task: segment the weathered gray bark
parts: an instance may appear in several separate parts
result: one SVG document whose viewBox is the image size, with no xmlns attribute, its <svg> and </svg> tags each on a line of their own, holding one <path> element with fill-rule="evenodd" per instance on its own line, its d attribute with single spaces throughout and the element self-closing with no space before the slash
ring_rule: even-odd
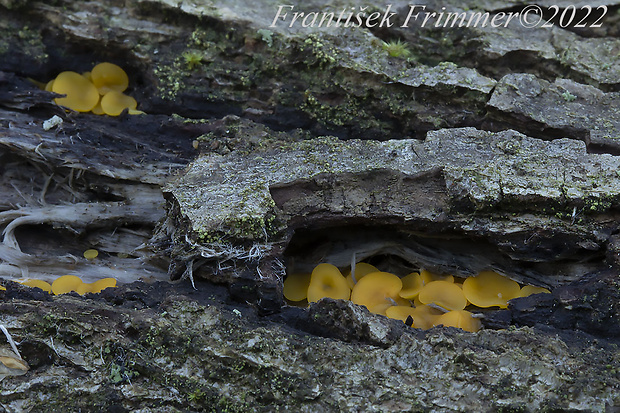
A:
<svg viewBox="0 0 620 413">
<path fill-rule="evenodd" d="M 619 3 L 611 2 L 603 25 L 596 29 L 525 29 L 515 22 L 500 28 L 422 28 L 420 22 L 381 29 L 270 27 L 280 2 L 137 0 L 45 3 L 1 0 L 0 9 L 0 223 L 5 235 L 0 247 L 0 322 L 12 335 L 31 370 L 0 369 L 0 411 L 417 411 L 612 411 L 620 406 L 620 300 L 618 214 L 620 203 L 620 60 Z M 382 265 L 395 270 L 422 267 L 466 276 L 491 267 L 519 281 L 549 287 L 553 293 L 515 300 L 507 310 L 485 312 L 484 329 L 474 334 L 451 328 L 419 331 L 346 302 L 324 300 L 305 310 L 285 305 L 282 295 L 284 271 L 306 270 L 325 260 L 345 268 L 354 252 L 359 259 L 383 257 Z M 99 61 L 112 61 L 129 70 L 131 93 L 148 115 L 112 118 L 64 112 L 26 78 L 47 81 L 63 70 L 86 71 Z M 113 275 L 124 285 L 95 296 L 52 296 L 7 281 L 28 275 L 49 280 L 68 272 L 80 273 L 86 281 Z M 520 10 L 515 2 L 450 2 L 427 6 L 428 11 Z M 353 2 L 295 5 L 298 11 L 340 10 Z M 381 44 L 401 39 L 411 55 L 392 58 Z M 94 263 L 80 257 L 89 246 L 101 250 Z M 409 3 L 391 3 L 401 24 Z M 41 126 L 55 114 L 63 124 L 46 130 Z M 0 356 L 13 353 L 0 336 Z M 197 291 L 187 281 L 165 282 L 183 277 L 195 280 Z"/>
</svg>

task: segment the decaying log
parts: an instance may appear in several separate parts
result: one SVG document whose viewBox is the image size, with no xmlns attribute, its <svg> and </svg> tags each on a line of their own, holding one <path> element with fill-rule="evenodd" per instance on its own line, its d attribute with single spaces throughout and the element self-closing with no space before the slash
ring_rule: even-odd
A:
<svg viewBox="0 0 620 413">
<path fill-rule="evenodd" d="M 600 2 L 606 12 L 601 26 L 574 27 L 524 28 L 516 18 L 503 27 L 423 27 L 421 19 L 403 27 L 410 3 L 392 2 L 393 26 L 379 28 L 313 27 L 274 21 L 278 2 L 141 0 L 35 2 L 27 0 L 0 0 L 0 286 L 0 324 L 7 330 L 7 343 L 0 337 L 0 412 L 25 411 L 508 411 L 615 411 L 620 405 L 620 212 L 619 2 Z M 322 261 L 346 267 L 353 258 L 371 260 L 399 274 L 422 267 L 466 277 L 491 268 L 523 283 L 548 287 L 553 292 L 515 299 L 506 310 L 484 310 L 483 330 L 471 334 L 455 328 L 414 329 L 346 301 L 326 299 L 303 309 L 286 304 L 282 294 L 282 278 L 293 271 L 307 271 Z M 147 115 L 110 117 L 67 111 L 54 103 L 55 95 L 37 88 L 65 69 L 83 73 L 102 61 L 114 62 L 129 72 L 130 93 Z M 121 284 L 100 294 L 55 296 L 11 282 L 27 276 L 50 280 L 69 272 L 89 281 L 112 275 Z M 525 10 L 524 5 L 502 0 L 448 2 L 426 6 L 425 12 L 488 12 L 490 16 Z M 299 12 L 358 10 L 358 3 L 343 1 L 293 5 Z M 90 261 L 81 254 L 91 247 L 99 249 L 99 258 Z M 385 12 L 384 5 L 369 4 L 368 12 Z M 569 13 L 573 5 L 561 4 L 558 11 Z"/>
</svg>

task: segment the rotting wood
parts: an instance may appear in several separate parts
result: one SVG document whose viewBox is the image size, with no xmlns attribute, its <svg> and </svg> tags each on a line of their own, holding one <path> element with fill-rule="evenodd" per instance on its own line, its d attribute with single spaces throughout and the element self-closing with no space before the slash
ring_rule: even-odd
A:
<svg viewBox="0 0 620 413">
<path fill-rule="evenodd" d="M 127 284 L 97 296 L 53 296 L 3 280 L 8 290 L 0 292 L 0 316 L 31 368 L 25 375 L 2 379 L 0 409 L 42 411 L 110 410 L 257 411 L 287 410 L 310 411 L 407 410 L 467 411 L 472 409 L 600 411 L 618 406 L 619 256 L 616 157 L 617 113 L 603 105 L 617 98 L 619 65 L 613 54 L 618 44 L 619 14 L 611 13 L 601 29 L 524 31 L 512 25 L 501 30 L 393 28 L 342 32 L 270 26 L 276 1 L 179 2 L 164 0 L 99 2 L 2 0 L 0 4 L 0 194 L 0 213 L 17 218 L 20 211 L 41 218 L 16 228 L 12 246 L 19 245 L 34 275 L 44 262 L 46 275 L 69 268 L 60 258 L 96 245 L 102 250 L 97 264 L 127 271 L 127 279 L 193 275 L 196 291 L 187 283 Z M 345 302 L 325 300 L 305 310 L 283 305 L 280 284 L 285 265 L 307 267 L 324 258 L 348 264 L 351 250 L 374 256 L 396 238 L 389 252 L 408 259 L 386 259 L 386 264 L 406 267 L 418 262 L 466 274 L 491 262 L 514 277 L 554 286 L 554 294 L 516 300 L 508 310 L 485 312 L 486 329 L 474 335 L 440 327 L 423 333 Z M 235 189 L 265 199 L 275 218 L 266 238 L 260 219 L 244 231 L 207 220 L 194 230 L 195 218 L 177 186 L 209 187 L 202 174 L 191 175 L 206 158 L 238 169 L 214 172 L 213 176 L 244 175 L 243 159 L 263 165 L 301 144 L 342 147 L 381 148 L 410 144 L 409 162 L 421 170 L 405 173 L 385 156 L 383 168 L 338 169 L 338 155 L 326 163 L 334 170 L 252 186 L 240 179 Z M 110 60 L 125 66 L 146 117 L 107 118 L 66 113 L 25 78 L 47 81 L 63 70 L 87 71 L 96 62 Z M 539 116 L 550 102 L 569 111 L 580 107 L 582 92 L 594 97 L 586 124 L 577 116 Z M 73 205 L 99 211 L 111 207 L 94 226 L 76 217 L 49 218 Z M 498 11 L 519 8 L 510 2 L 486 1 L 444 6 Z M 410 49 L 409 59 L 389 57 L 382 44 L 401 39 Z M 540 100 L 500 88 L 527 82 L 541 86 Z M 161 202 L 160 188 L 177 172 L 181 177 L 166 187 L 167 210 L 140 201 Z M 221 233 L 220 243 L 197 236 L 206 221 Z M 3 262 L 2 277 L 22 277 L 20 268 Z M 395 200 L 388 188 L 419 195 Z M 24 258 L 15 247 L 1 252 L 12 260 Z M 55 115 L 64 120 L 49 129 L 42 125 Z M 261 212 L 262 204 L 249 204 L 252 213 Z M 396 2 L 394 10 L 406 10 L 408 3 Z M 186 175 L 182 169 L 200 153 Z M 205 204 L 221 202 L 206 195 Z"/>
</svg>

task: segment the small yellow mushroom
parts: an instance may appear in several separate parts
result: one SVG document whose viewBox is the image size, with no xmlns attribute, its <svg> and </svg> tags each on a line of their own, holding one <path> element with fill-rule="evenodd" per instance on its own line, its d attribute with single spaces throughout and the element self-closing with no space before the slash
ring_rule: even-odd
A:
<svg viewBox="0 0 620 413">
<path fill-rule="evenodd" d="M 451 275 L 440 275 L 429 271 L 425 269 L 421 269 L 423 270 L 420 270 L 420 275 L 422 279 L 424 285 L 434 281 L 443 281 L 450 282 L 450 283 L 454 282 L 454 277 Z"/>
<path fill-rule="evenodd" d="M 534 286 L 530 285 L 526 285 L 521 288 L 521 289 L 518 296 L 521 297 L 526 297 L 530 295 L 542 293 L 549 293 L 551 292 L 547 289 L 543 287 Z"/>
<path fill-rule="evenodd" d="M 403 287 L 399 294 L 401 298 L 410 299 L 414 299 L 417 297 L 424 286 L 423 280 L 420 274 L 416 272 L 414 272 L 402 278 Z"/>
<path fill-rule="evenodd" d="M 75 72 L 67 71 L 59 74 L 53 82 L 52 89 L 53 93 L 63 94 L 67 97 L 58 98 L 54 99 L 57 104 L 79 112 L 90 112 L 95 106 L 99 99 L 99 93 L 96 87 L 89 81 L 81 75 Z"/>
<path fill-rule="evenodd" d="M 346 278 L 350 288 L 353 289 L 356 283 L 362 278 L 366 275 L 373 272 L 379 272 L 379 269 L 372 265 L 364 262 L 360 262 L 355 265 L 355 279 L 354 281 L 350 270 Z"/>
<path fill-rule="evenodd" d="M 137 106 L 137 102 L 133 97 L 129 96 L 117 91 L 113 90 L 105 94 L 101 99 L 101 107 L 104 113 L 111 116 L 116 116 L 120 115 L 122 111 L 126 109 L 131 110 L 135 110 Z"/>
<path fill-rule="evenodd" d="M 58 295 L 68 293 L 73 291 L 77 292 L 83 284 L 82 280 L 78 277 L 73 275 L 65 275 L 58 278 L 52 283 L 51 287 L 53 294 Z"/>
<path fill-rule="evenodd" d="M 36 279 L 29 279 L 19 282 L 23 285 L 34 288 L 39 288 L 51 294 L 52 292 L 51 285 L 47 282 L 42 280 Z"/>
<path fill-rule="evenodd" d="M 98 280 L 92 283 L 83 283 L 76 288 L 75 290 L 78 294 L 83 295 L 87 293 L 98 293 L 107 288 L 112 287 L 116 287 L 116 279 L 112 278 L 103 278 L 105 279 Z"/>
<path fill-rule="evenodd" d="M 463 292 L 460 287 L 451 282 L 445 281 L 432 281 L 424 286 L 419 295 L 419 300 L 424 304 L 435 304 L 447 310 L 463 310 L 467 304 L 467 300 Z"/>
<path fill-rule="evenodd" d="M 444 311 L 434 308 L 430 307 L 427 305 L 422 305 L 415 308 L 411 315 L 413 319 L 413 327 L 423 329 L 430 329 L 434 324 L 437 318 L 444 314 Z"/>
<path fill-rule="evenodd" d="M 460 328 L 466 331 L 473 332 L 479 331 L 481 327 L 481 323 L 479 319 L 474 317 L 472 313 L 468 311 L 464 310 L 460 310 L 456 311 L 451 311 L 444 314 L 436 318 L 433 324 L 434 326 L 441 325 L 448 327 L 455 327 Z"/>
<path fill-rule="evenodd" d="M 283 291 L 285 298 L 293 302 L 302 301 L 307 298 L 308 289 L 310 282 L 311 274 L 307 273 L 293 273 L 288 276 L 284 281 L 283 286 Z"/>
<path fill-rule="evenodd" d="M 85 251 L 84 251 L 83 255 L 85 259 L 92 260 L 98 257 L 99 252 L 95 249 L 89 249 Z"/>
<path fill-rule="evenodd" d="M 105 114 L 101 106 L 101 100 L 99 100 L 96 106 L 92 109 L 92 113 L 96 114 L 97 115 L 101 115 Z"/>
<path fill-rule="evenodd" d="M 415 307 L 398 305 L 396 306 L 392 306 L 388 307 L 385 311 L 385 315 L 390 318 L 400 320 L 404 322 L 409 318 L 407 317 L 413 317 L 415 311 Z M 415 323 L 411 326 L 415 327 Z"/>
<path fill-rule="evenodd" d="M 391 306 L 396 305 L 408 305 L 407 301 L 403 299 L 398 295 L 402 287 L 402 283 L 399 277 L 393 274 L 385 272 L 374 272 L 363 277 L 355 286 L 351 294 L 351 301 L 356 304 L 366 306 L 370 312 L 385 315 L 385 311 Z"/>
<path fill-rule="evenodd" d="M 123 92 L 127 89 L 129 82 L 126 72 L 120 67 L 112 63 L 104 62 L 95 66 L 90 73 L 90 76 L 94 85 L 99 91 L 100 95 L 104 95 L 111 91 Z"/>
<path fill-rule="evenodd" d="M 341 273 L 339 269 L 333 265 L 325 263 L 323 263 L 315 267 L 311 275 L 311 277 L 307 295 L 308 302 L 315 302 L 325 297 L 348 300 L 350 296 L 351 291 L 347 283 L 346 279 Z"/>
<path fill-rule="evenodd" d="M 6 288 L 4 286 L 0 285 L 0 291 L 6 291 Z"/>
<path fill-rule="evenodd" d="M 468 300 L 474 305 L 485 308 L 495 306 L 502 308 L 507 308 L 507 303 L 509 300 L 519 296 L 521 289 L 518 283 L 493 271 L 485 271 L 480 273 L 476 276 L 467 278 L 463 284 L 463 292 Z"/>
<path fill-rule="evenodd" d="M 105 278 L 96 281 L 90 284 L 89 283 L 90 288 L 89 292 L 94 293 L 99 293 L 105 289 L 108 288 L 116 287 L 117 283 L 116 279 L 112 278 Z"/>
</svg>

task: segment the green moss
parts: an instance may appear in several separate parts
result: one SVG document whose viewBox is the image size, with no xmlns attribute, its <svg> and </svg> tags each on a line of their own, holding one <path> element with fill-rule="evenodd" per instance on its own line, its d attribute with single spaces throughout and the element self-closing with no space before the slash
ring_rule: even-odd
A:
<svg viewBox="0 0 620 413">
<path fill-rule="evenodd" d="M 338 60 L 338 53 L 337 49 L 323 42 L 319 34 L 310 34 L 298 47 L 301 52 L 306 56 L 305 63 L 309 66 L 317 66 L 320 68 L 324 69 L 335 64 Z"/>
<path fill-rule="evenodd" d="M 567 91 L 566 91 L 561 94 L 561 95 L 564 100 L 568 102 L 572 102 L 572 101 L 576 100 L 577 97 L 569 92 Z"/>
<path fill-rule="evenodd" d="M 195 69 L 198 66 L 202 64 L 202 61 L 204 56 L 201 52 L 191 51 L 187 50 L 189 51 L 185 51 L 182 55 L 184 62 L 186 66 L 190 71 Z"/>
<path fill-rule="evenodd" d="M 399 40 L 387 42 L 383 42 L 382 48 L 390 57 L 403 58 L 408 58 L 411 54 L 407 47 L 407 44 L 403 42 L 399 39 Z"/>
</svg>

